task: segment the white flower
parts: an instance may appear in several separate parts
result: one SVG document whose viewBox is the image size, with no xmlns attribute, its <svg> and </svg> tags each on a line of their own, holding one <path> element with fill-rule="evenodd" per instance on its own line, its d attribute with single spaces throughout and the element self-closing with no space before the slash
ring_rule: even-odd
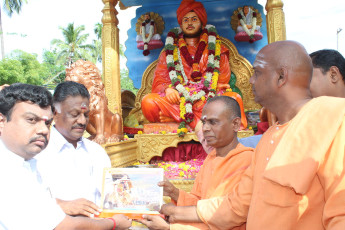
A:
<svg viewBox="0 0 345 230">
<path fill-rule="evenodd" d="M 216 37 L 212 35 L 211 34 L 208 38 L 208 42 L 211 43 L 215 43 L 216 41 Z"/>
<path fill-rule="evenodd" d="M 167 63 L 173 63 L 174 62 L 173 55 L 168 55 L 166 58 Z"/>
<path fill-rule="evenodd" d="M 186 112 L 187 112 L 191 113 L 192 111 L 192 104 L 188 103 L 186 103 L 185 108 L 186 108 Z"/>
<path fill-rule="evenodd" d="M 169 74 L 170 79 L 172 80 L 176 78 L 177 78 L 177 76 L 176 71 L 170 71 Z"/>
<path fill-rule="evenodd" d="M 209 24 L 208 24 L 204 27 L 208 30 L 213 27 L 215 27 L 213 25 Z"/>
<path fill-rule="evenodd" d="M 214 64 L 214 60 L 215 58 L 213 54 L 212 54 L 208 56 L 208 62 L 213 65 Z"/>
<path fill-rule="evenodd" d="M 176 87 L 177 90 L 183 92 L 181 91 L 185 90 L 184 86 L 182 84 L 178 84 Z"/>
<path fill-rule="evenodd" d="M 220 64 L 219 60 L 216 59 L 214 62 L 215 67 L 219 68 L 220 65 L 219 62 Z"/>
<path fill-rule="evenodd" d="M 168 36 L 166 39 L 166 44 L 170 44 L 173 45 L 174 43 L 174 38 Z"/>
</svg>

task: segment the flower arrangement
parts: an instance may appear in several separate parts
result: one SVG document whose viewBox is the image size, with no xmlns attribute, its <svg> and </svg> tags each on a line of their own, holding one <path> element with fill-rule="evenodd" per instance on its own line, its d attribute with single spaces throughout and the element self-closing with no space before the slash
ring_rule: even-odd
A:
<svg viewBox="0 0 345 230">
<path fill-rule="evenodd" d="M 167 65 L 169 72 L 169 76 L 171 80 L 171 84 L 169 87 L 176 89 L 180 95 L 180 124 L 177 132 L 179 136 L 184 136 L 188 131 L 186 127 L 187 124 L 193 121 L 194 117 L 192 109 L 193 103 L 199 100 L 205 101 L 215 96 L 219 74 L 220 48 L 221 42 L 215 27 L 212 25 L 206 25 L 202 33 L 196 53 L 194 58 L 189 54 L 185 40 L 184 41 L 182 30 L 178 27 L 173 29 L 168 33 L 165 46 L 166 58 Z M 199 63 L 203 53 L 208 44 L 208 60 L 206 73 L 203 77 L 200 68 Z M 181 59 L 181 54 L 191 68 L 192 67 L 193 71 L 190 79 L 186 76 Z"/>
<path fill-rule="evenodd" d="M 173 161 L 161 162 L 154 164 L 164 169 L 164 174 L 167 179 L 195 179 L 195 178 L 200 170 L 200 168 L 203 164 L 203 160 L 200 160 L 194 159 L 189 161 L 181 162 L 175 162 Z"/>
<path fill-rule="evenodd" d="M 243 10 L 240 10 L 239 15 L 238 13 L 238 18 L 240 21 L 240 23 L 245 32 L 247 33 L 250 38 L 249 42 L 252 43 L 255 41 L 254 34 L 257 24 L 257 16 L 255 11 L 251 12 L 249 12 L 250 19 L 252 28 L 249 30 L 247 27 L 245 21 L 244 23 L 244 18 L 247 18 L 244 15 Z"/>
<path fill-rule="evenodd" d="M 150 21 L 150 25 L 149 34 L 147 38 L 146 37 L 146 32 L 145 28 L 146 24 L 145 20 L 142 24 L 141 29 L 141 36 L 143 40 L 144 44 L 144 48 L 143 55 L 146 56 L 150 54 L 150 51 L 148 49 L 148 44 L 150 41 L 153 35 L 154 29 L 154 21 L 152 20 Z"/>
</svg>

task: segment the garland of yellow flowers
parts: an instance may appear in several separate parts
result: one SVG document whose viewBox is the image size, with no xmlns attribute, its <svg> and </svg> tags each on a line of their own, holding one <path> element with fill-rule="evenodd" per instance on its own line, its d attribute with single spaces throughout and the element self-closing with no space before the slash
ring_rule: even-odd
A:
<svg viewBox="0 0 345 230">
<path fill-rule="evenodd" d="M 202 33 L 194 59 L 190 55 L 188 51 L 186 42 L 184 41 L 183 34 L 180 28 L 175 28 L 170 31 L 167 36 L 165 47 L 167 67 L 168 67 L 171 83 L 170 87 L 175 89 L 179 92 L 181 100 L 180 101 L 180 124 L 177 132 L 179 136 L 184 136 L 187 132 L 186 124 L 192 122 L 194 118 L 192 107 L 195 102 L 199 100 L 207 100 L 215 96 L 219 74 L 220 50 L 221 41 L 214 26 L 210 25 L 206 25 L 206 26 Z M 203 77 L 200 71 L 199 63 L 203 52 L 206 47 L 208 47 L 208 60 L 206 73 Z M 189 65 L 194 69 L 191 76 L 192 80 L 188 79 L 184 71 L 181 58 L 181 54 Z"/>
</svg>

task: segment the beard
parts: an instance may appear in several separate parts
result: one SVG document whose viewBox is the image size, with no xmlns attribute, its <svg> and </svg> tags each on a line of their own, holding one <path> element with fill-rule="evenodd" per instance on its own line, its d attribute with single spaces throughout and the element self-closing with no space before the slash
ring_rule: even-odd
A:
<svg viewBox="0 0 345 230">
<path fill-rule="evenodd" d="M 200 37 L 200 36 L 202 33 L 202 27 L 200 27 L 200 29 L 194 33 L 192 34 L 188 34 L 184 33 L 184 37 L 187 38 L 193 38 Z"/>
<path fill-rule="evenodd" d="M 144 23 L 148 23 L 152 20 L 148 19 L 144 21 L 146 22 Z"/>
</svg>

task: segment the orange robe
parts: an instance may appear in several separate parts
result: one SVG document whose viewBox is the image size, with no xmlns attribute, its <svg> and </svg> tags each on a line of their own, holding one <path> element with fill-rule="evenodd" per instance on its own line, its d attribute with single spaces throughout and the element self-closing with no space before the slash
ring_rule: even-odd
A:
<svg viewBox="0 0 345 230">
<path fill-rule="evenodd" d="M 230 229 L 246 221 L 248 230 L 258 229 L 271 230 L 298 230 L 345 229 L 345 112 L 345 98 L 320 97 L 309 101 L 292 120 L 283 125 L 273 125 L 265 133 L 257 146 L 251 165 L 246 171 L 237 187 L 228 196 L 199 201 L 197 205 L 197 212 L 200 218 L 212 229 Z"/>
<path fill-rule="evenodd" d="M 143 99 L 141 105 L 142 111 L 145 117 L 151 122 L 160 122 L 159 115 L 159 111 L 163 111 L 162 112 L 164 116 L 173 118 L 176 122 L 180 122 L 180 113 L 179 104 L 170 104 L 165 97 L 165 89 L 168 88 L 171 83 L 167 66 L 166 59 L 166 53 L 162 52 L 159 59 L 155 72 L 152 87 L 152 93 L 146 95 Z M 231 73 L 230 69 L 229 60 L 229 50 L 223 45 L 221 45 L 220 66 L 220 72 L 219 76 L 218 83 L 227 84 L 229 83 Z M 193 121 L 188 125 L 194 129 L 194 128 L 198 120 L 200 119 L 203 107 L 206 102 L 199 101 L 193 105 L 192 109 L 195 117 Z M 200 72 L 204 75 L 206 74 L 206 71 L 208 59 L 208 46 L 206 46 L 199 64 L 200 68 Z M 182 54 L 181 59 L 186 76 L 190 79 L 191 74 L 193 70 L 187 63 Z M 196 53 L 197 47 L 191 46 L 187 46 L 188 50 L 193 58 L 195 53 Z"/>
<path fill-rule="evenodd" d="M 190 194 L 182 190 L 179 191 L 179 197 L 177 201 L 177 206 L 185 206 L 196 205 L 199 200 L 214 197 L 222 196 L 230 192 L 239 182 L 242 175 L 249 166 L 253 155 L 253 148 L 246 147 L 239 143 L 236 148 L 232 150 L 224 157 L 216 157 L 216 150 L 213 150 L 206 158 L 198 174 L 191 192 Z M 191 224 L 171 224 L 169 229 L 208 229 L 207 225 L 200 223 L 195 223 Z M 242 226 L 234 229 L 245 229 L 245 225 Z"/>
</svg>

